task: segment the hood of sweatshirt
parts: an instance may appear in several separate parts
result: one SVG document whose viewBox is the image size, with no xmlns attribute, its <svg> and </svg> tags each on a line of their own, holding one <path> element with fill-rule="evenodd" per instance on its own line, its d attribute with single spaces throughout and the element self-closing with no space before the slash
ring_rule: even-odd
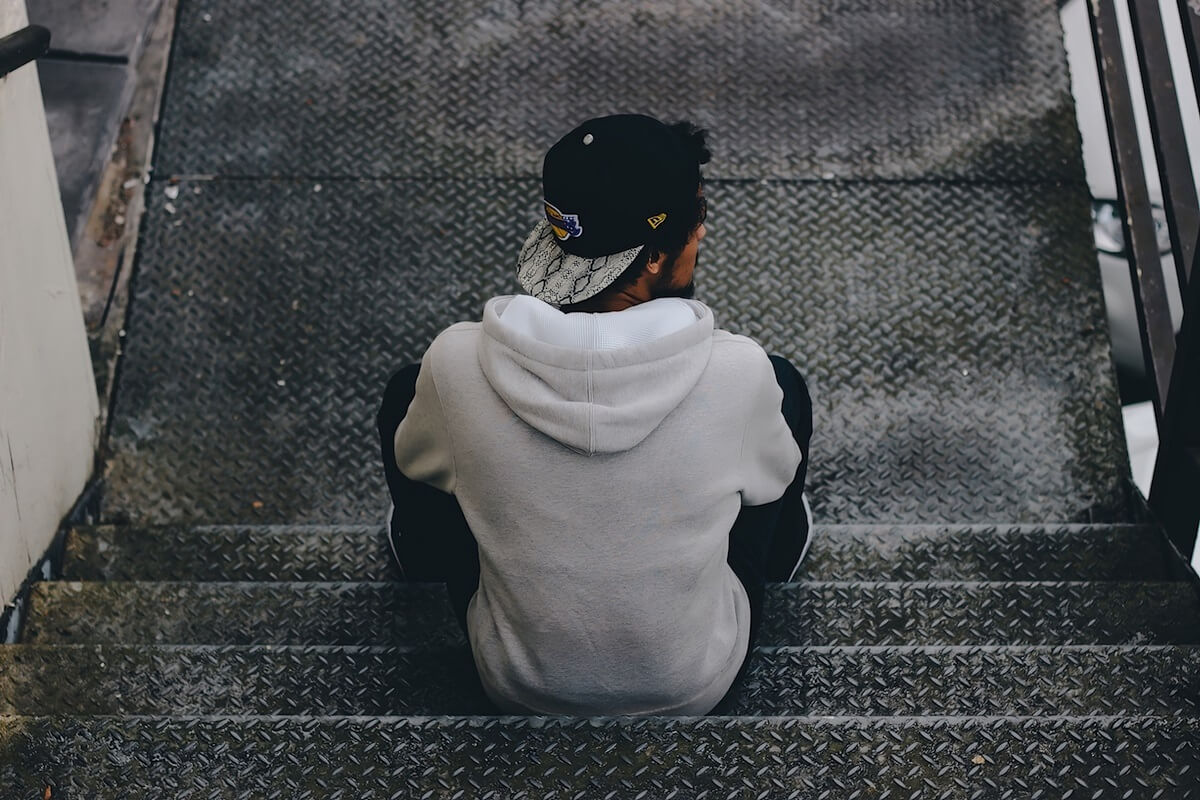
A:
<svg viewBox="0 0 1200 800">
<path fill-rule="evenodd" d="M 564 314 L 553 307 L 533 308 L 527 297 L 495 297 L 485 306 L 478 352 L 479 363 L 487 381 L 513 412 L 533 428 L 573 450 L 587 455 L 625 452 L 640 443 L 690 394 L 707 366 L 711 352 L 714 324 L 711 309 L 696 301 L 671 299 L 672 304 L 685 304 L 695 319 L 679 318 L 679 305 L 672 306 L 673 323 L 663 325 L 663 317 L 639 305 L 640 314 Z M 523 305 L 520 323 L 505 320 L 505 312 L 514 300 Z"/>
</svg>

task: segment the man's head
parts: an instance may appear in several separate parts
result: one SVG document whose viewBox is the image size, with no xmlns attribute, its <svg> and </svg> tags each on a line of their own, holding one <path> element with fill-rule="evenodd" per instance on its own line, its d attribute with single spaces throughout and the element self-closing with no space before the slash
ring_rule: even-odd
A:
<svg viewBox="0 0 1200 800">
<path fill-rule="evenodd" d="M 704 132 L 688 122 L 669 126 L 644 115 L 618 115 L 586 121 L 553 146 L 542 165 L 545 220 L 539 223 L 523 245 L 518 266 L 518 279 L 529 293 L 556 306 L 573 306 L 600 295 L 636 288 L 641 296 L 690 296 L 697 244 L 704 234 L 705 201 L 702 194 L 700 166 L 710 160 Z"/>
</svg>

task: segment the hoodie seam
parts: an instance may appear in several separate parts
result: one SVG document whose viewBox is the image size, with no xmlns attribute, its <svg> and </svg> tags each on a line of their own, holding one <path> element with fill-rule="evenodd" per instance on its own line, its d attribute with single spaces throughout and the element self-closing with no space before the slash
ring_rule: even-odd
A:
<svg viewBox="0 0 1200 800">
<path fill-rule="evenodd" d="M 737 472 L 739 485 L 744 487 L 738 492 L 744 497 L 747 480 L 745 464 L 745 447 L 749 429 L 755 421 L 755 414 L 752 407 L 747 411 L 740 442 Z M 760 352 L 764 352 L 761 347 L 751 340 L 747 340 L 745 344 L 749 345 Z M 761 391 L 761 385 L 755 388 L 756 393 Z M 775 379 L 772 371 L 772 381 Z"/>
<path fill-rule="evenodd" d="M 437 384 L 436 368 L 431 357 L 430 370 L 430 382 L 433 388 L 439 412 L 439 419 L 447 440 L 450 459 L 451 477 L 449 493 L 454 494 L 457 488 L 458 480 L 457 474 L 456 453 L 453 435 L 446 421 L 446 411 L 440 395 L 440 391 Z"/>
<path fill-rule="evenodd" d="M 587 350 L 587 357 L 586 386 L 588 406 L 589 442 L 589 455 L 595 454 L 596 450 L 595 409 L 594 400 L 593 362 L 596 340 L 596 323 L 592 319 L 589 326 L 591 335 L 591 346 Z"/>
<path fill-rule="evenodd" d="M 752 420 L 752 415 L 748 415 L 744 424 L 739 447 L 739 453 L 737 471 L 739 487 L 745 483 L 743 476 L 745 471 L 743 466 L 744 462 L 745 445 L 748 431 Z M 744 490 L 739 490 L 740 494 L 744 495 Z"/>
</svg>

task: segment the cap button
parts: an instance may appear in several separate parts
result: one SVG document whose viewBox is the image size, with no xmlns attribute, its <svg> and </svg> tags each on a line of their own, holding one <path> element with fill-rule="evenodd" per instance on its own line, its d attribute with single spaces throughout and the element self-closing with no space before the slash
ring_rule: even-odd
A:
<svg viewBox="0 0 1200 800">
<path fill-rule="evenodd" d="M 587 133 L 583 138 L 583 143 L 586 145 L 590 145 L 594 140 L 593 134 Z"/>
</svg>

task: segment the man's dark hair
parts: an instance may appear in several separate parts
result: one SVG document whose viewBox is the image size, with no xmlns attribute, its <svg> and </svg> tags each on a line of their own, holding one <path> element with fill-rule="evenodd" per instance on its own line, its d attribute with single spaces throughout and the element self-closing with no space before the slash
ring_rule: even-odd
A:
<svg viewBox="0 0 1200 800">
<path fill-rule="evenodd" d="M 663 253 L 667 254 L 667 267 L 671 266 L 690 240 L 692 234 L 704 219 L 706 202 L 700 194 L 700 186 L 691 187 L 693 200 L 688 215 L 670 217 L 649 236 L 642 250 L 634 260 L 603 292 L 619 292 L 636 282 L 648 263 Z M 677 137 L 685 151 L 700 165 L 708 163 L 712 157 L 706 141 L 707 132 L 689 121 L 680 121 L 667 127 Z"/>
</svg>

